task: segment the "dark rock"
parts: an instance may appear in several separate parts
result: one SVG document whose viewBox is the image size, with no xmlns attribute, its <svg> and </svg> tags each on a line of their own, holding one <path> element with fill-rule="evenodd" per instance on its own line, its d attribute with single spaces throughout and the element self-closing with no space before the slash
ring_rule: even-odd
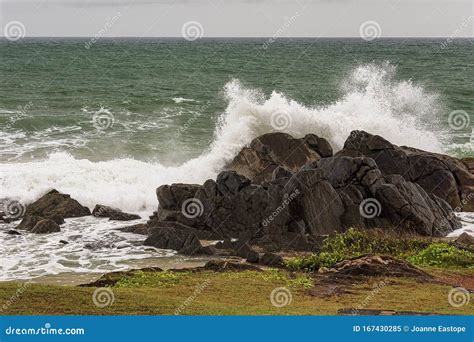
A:
<svg viewBox="0 0 474 342">
<path fill-rule="evenodd" d="M 31 233 L 42 234 L 49 233 L 58 232 L 60 231 L 60 227 L 57 223 L 50 219 L 41 219 L 30 231 Z"/>
<path fill-rule="evenodd" d="M 234 171 L 222 171 L 217 177 L 216 182 L 218 191 L 223 195 L 234 195 L 247 186 L 251 183 L 249 179 L 241 175 Z"/>
<path fill-rule="evenodd" d="M 264 253 L 260 258 L 259 263 L 263 265 L 274 267 L 281 267 L 284 265 L 283 258 L 280 256 L 276 254 L 272 253 Z"/>
<path fill-rule="evenodd" d="M 327 179 L 323 171 L 316 169 L 307 169 L 295 173 L 284 189 L 284 193 L 289 194 L 295 194 L 296 198 L 291 202 L 291 217 L 296 220 L 300 219 L 304 221 L 309 234 L 316 236 L 328 234 L 343 230 L 341 219 L 344 212 L 344 206 L 338 194 Z"/>
<path fill-rule="evenodd" d="M 201 240 L 218 240 L 222 239 L 222 236 L 211 231 L 193 228 L 177 222 L 167 221 L 162 222 L 157 222 L 152 225 L 147 225 L 148 229 L 148 233 L 149 235 L 153 234 L 155 230 L 159 230 L 163 228 L 167 228 L 176 229 L 184 233 L 189 234 L 193 234 L 197 236 Z"/>
<path fill-rule="evenodd" d="M 254 183 L 261 184 L 259 183 L 271 181 L 273 172 L 279 166 L 283 167 L 292 172 L 296 171 L 309 162 L 319 160 L 323 155 L 328 156 L 332 154 L 332 149 L 327 141 L 314 135 L 309 135 L 301 139 L 296 139 L 285 133 L 267 133 L 253 140 L 249 146 L 242 149 L 238 155 L 224 168 L 227 170 L 233 170 L 249 179 Z"/>
<path fill-rule="evenodd" d="M 468 246 L 474 245 L 474 236 L 467 234 L 469 233 L 464 232 L 458 236 L 455 241 L 458 244 Z"/>
<path fill-rule="evenodd" d="M 12 235 L 22 235 L 21 233 L 15 230 L 9 230 L 5 233 L 7 234 Z"/>
<path fill-rule="evenodd" d="M 91 215 L 91 213 L 89 209 L 70 197 L 70 195 L 60 193 L 56 190 L 52 190 L 36 201 L 27 206 L 25 216 L 37 216 L 47 218 L 59 217 L 66 218 L 79 217 Z"/>
<path fill-rule="evenodd" d="M 243 232 L 253 232 L 257 235 L 272 233 L 279 233 L 286 230 L 286 225 L 289 219 L 289 209 L 283 194 L 281 185 L 275 184 L 258 185 L 250 184 L 243 178 L 238 178 L 242 181 L 238 187 L 232 189 L 226 188 L 221 192 L 219 188 L 223 189 L 223 184 L 218 184 L 212 180 L 206 181 L 203 186 L 196 194 L 195 198 L 202 206 L 204 214 L 195 221 L 194 227 L 215 232 L 223 238 L 237 238 Z M 228 171 L 224 175 L 229 176 Z M 237 177 L 235 173 L 232 177 Z M 223 179 L 218 176 L 219 180 Z"/>
<path fill-rule="evenodd" d="M 41 217 L 32 215 L 30 216 L 25 216 L 20 223 L 16 228 L 17 229 L 30 230 L 40 221 L 45 218 Z"/>
<path fill-rule="evenodd" d="M 201 185 L 189 184 L 181 184 L 177 184 L 167 185 L 163 185 L 158 188 L 156 192 L 160 207 L 164 209 L 181 211 L 181 207 L 184 201 L 195 196 L 197 190 L 201 188 Z"/>
<path fill-rule="evenodd" d="M 59 240 L 59 243 L 64 244 L 64 245 L 69 243 L 65 240 Z"/>
<path fill-rule="evenodd" d="M 116 229 L 123 232 L 139 234 L 144 235 L 148 235 L 149 231 L 149 226 L 146 224 L 138 224 L 134 225 Z"/>
<path fill-rule="evenodd" d="M 202 246 L 199 240 L 195 234 L 188 231 L 178 229 L 169 227 L 164 227 L 160 228 L 155 228 L 150 236 L 144 241 L 144 245 L 151 246 L 162 249 L 170 249 L 178 251 L 178 253 L 188 255 L 201 254 Z"/>
<path fill-rule="evenodd" d="M 281 166 L 279 166 L 275 168 L 272 173 L 271 180 L 287 179 L 291 177 L 292 176 L 292 172 Z"/>
<path fill-rule="evenodd" d="M 28 215 L 24 217 L 20 223 L 16 228 L 17 229 L 22 229 L 30 231 L 39 221 L 46 219 L 47 218 L 39 216 L 33 215 Z M 64 223 L 64 219 L 60 216 L 56 214 L 49 216 L 49 219 L 53 221 L 57 224 L 60 225 Z"/>
<path fill-rule="evenodd" d="M 247 242 L 241 242 L 237 241 L 234 245 L 235 256 L 236 255 L 248 261 L 246 262 L 256 263 L 259 261 L 259 257 L 260 257 L 259 253 L 252 248 Z"/>
<path fill-rule="evenodd" d="M 111 220 L 126 221 L 140 219 L 142 218 L 139 215 L 126 213 L 121 211 L 122 210 L 114 208 L 107 206 L 97 204 L 93 210 L 92 215 L 96 217 L 109 217 L 110 219 Z"/>
<path fill-rule="evenodd" d="M 265 252 L 277 252 L 285 249 L 299 251 L 318 251 L 318 237 L 344 231 L 350 227 L 369 228 L 373 227 L 394 228 L 429 236 L 443 236 L 462 225 L 445 200 L 424 190 L 423 186 L 409 181 L 397 174 L 384 174 L 376 162 L 363 154 L 370 149 L 380 151 L 395 151 L 392 144 L 380 137 L 373 137 L 363 144 L 349 141 L 346 148 L 357 146 L 361 150 L 349 149 L 351 157 L 343 153 L 331 158 L 332 152 L 323 140 L 315 136 L 307 136 L 302 139 L 294 139 L 286 134 L 276 133 L 265 135 L 253 141 L 249 148 L 244 148 L 229 166 L 228 170 L 220 173 L 215 180 L 208 180 L 202 185 L 175 184 L 158 188 L 159 207 L 147 224 L 149 233 L 151 227 L 170 227 L 188 231 L 192 227 L 198 239 L 207 239 L 199 232 L 206 232 L 218 240 L 236 238 L 242 243 L 247 243 L 249 248 L 258 247 Z M 222 248 L 218 244 L 212 252 L 222 255 L 236 251 L 235 246 Z M 252 260 L 256 258 L 255 252 L 251 256 L 244 254 L 250 251 L 246 249 L 239 256 Z M 186 212 L 185 208 L 190 202 L 195 212 Z M 375 215 L 365 212 L 366 208 L 373 209 Z M 248 235 L 244 240 L 242 234 Z"/>
<path fill-rule="evenodd" d="M 470 159 L 461 160 L 445 155 L 428 152 L 408 147 L 394 145 L 383 138 L 363 131 L 353 131 L 346 141 L 343 149 L 336 154 L 336 156 L 366 156 L 374 159 L 379 169 L 384 176 L 397 174 L 402 176 L 408 181 L 417 183 L 430 195 L 434 195 L 446 201 L 455 211 L 474 211 L 474 175 L 472 171 L 472 163 Z"/>
</svg>

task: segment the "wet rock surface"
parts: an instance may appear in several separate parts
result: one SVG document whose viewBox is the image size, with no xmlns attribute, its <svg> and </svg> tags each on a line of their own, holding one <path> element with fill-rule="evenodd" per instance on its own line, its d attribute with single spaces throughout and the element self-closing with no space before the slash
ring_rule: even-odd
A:
<svg viewBox="0 0 474 342">
<path fill-rule="evenodd" d="M 111 219 L 109 220 L 125 221 L 141 219 L 139 215 L 127 213 L 124 212 L 119 209 L 108 206 L 97 204 L 94 208 L 92 212 L 92 215 L 96 217 L 107 217 Z"/>
</svg>

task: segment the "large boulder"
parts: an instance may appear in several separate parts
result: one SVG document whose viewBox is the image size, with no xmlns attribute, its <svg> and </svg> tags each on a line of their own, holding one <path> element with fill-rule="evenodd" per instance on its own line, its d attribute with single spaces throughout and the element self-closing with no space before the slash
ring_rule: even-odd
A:
<svg viewBox="0 0 474 342">
<path fill-rule="evenodd" d="M 250 180 L 234 171 L 224 171 L 217 176 L 217 180 L 207 180 L 202 186 L 179 184 L 158 188 L 157 192 L 159 204 L 158 209 L 148 222 L 148 226 L 154 226 L 161 222 L 174 222 L 206 231 L 218 236 L 222 239 L 231 237 L 236 238 L 243 232 L 253 232 L 257 235 L 272 233 L 278 234 L 286 231 L 289 218 L 288 199 L 285 199 L 281 184 L 269 184 L 261 185 L 251 184 Z"/>
<path fill-rule="evenodd" d="M 48 218 L 58 216 L 65 218 L 69 218 L 87 216 L 91 215 L 90 211 L 87 207 L 83 206 L 77 201 L 71 198 L 70 195 L 60 193 L 56 190 L 51 190 L 39 199 L 26 207 L 25 217 L 33 215 Z"/>
<path fill-rule="evenodd" d="M 344 147 L 336 156 L 366 156 L 372 158 L 376 163 L 383 175 L 401 175 L 405 180 L 417 183 L 430 195 L 435 195 L 444 200 L 456 211 L 474 211 L 474 175 L 472 171 L 473 161 L 469 158 L 461 160 L 445 155 L 423 151 L 415 148 L 394 145 L 380 136 L 371 134 L 364 131 L 353 131 L 345 142 Z"/>
<path fill-rule="evenodd" d="M 306 226 L 307 233 L 316 236 L 329 234 L 343 230 L 341 219 L 344 212 L 344 207 L 341 198 L 326 177 L 324 171 L 317 169 L 303 169 L 295 174 L 288 182 L 284 190 L 285 194 L 296 194 L 295 199 L 291 204 L 291 217 L 297 220 L 303 220 Z"/>
<path fill-rule="evenodd" d="M 244 147 L 234 159 L 230 163 L 226 165 L 225 169 L 235 171 L 251 180 L 254 183 L 258 184 L 272 180 L 272 174 L 275 169 L 282 167 L 292 172 L 299 170 L 304 165 L 312 161 L 316 161 L 323 157 L 327 157 L 332 156 L 332 149 L 329 143 L 324 139 L 312 134 L 310 134 L 300 139 L 296 139 L 285 133 L 267 133 L 253 140 L 248 147 Z"/>
<path fill-rule="evenodd" d="M 108 206 L 97 204 L 94 208 L 92 212 L 92 215 L 96 217 L 108 217 L 110 220 L 125 221 L 141 219 L 139 215 L 127 213 L 124 212 L 119 209 Z"/>
<path fill-rule="evenodd" d="M 342 227 L 359 227 L 390 226 L 412 231 L 426 236 L 443 236 L 455 229 L 462 227 L 459 221 L 453 214 L 452 210 L 446 202 L 433 194 L 429 195 L 420 185 L 407 181 L 399 175 L 392 175 L 384 176 L 373 159 L 365 157 L 352 157 L 341 156 L 321 159 L 316 170 L 323 171 L 325 176 L 341 197 L 344 207 L 344 212 L 341 218 Z"/>
</svg>

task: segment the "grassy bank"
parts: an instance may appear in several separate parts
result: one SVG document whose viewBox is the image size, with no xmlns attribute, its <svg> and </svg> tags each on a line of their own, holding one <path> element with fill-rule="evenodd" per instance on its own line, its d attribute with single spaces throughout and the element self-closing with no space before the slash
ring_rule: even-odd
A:
<svg viewBox="0 0 474 342">
<path fill-rule="evenodd" d="M 177 313 L 185 315 L 191 314 L 204 315 L 313 314 L 335 315 L 340 308 L 358 308 L 409 311 L 418 311 L 443 314 L 474 314 L 472 297 L 470 304 L 457 308 L 450 305 L 448 301 L 448 294 L 452 287 L 447 285 L 432 283 L 421 283 L 412 279 L 388 278 L 371 278 L 350 288 L 349 292 L 341 295 L 322 297 L 316 296 L 310 292 L 314 281 L 307 274 L 268 270 L 263 272 L 250 271 L 238 272 L 199 272 L 140 274 L 126 278 L 109 288 L 113 294 L 114 300 L 112 304 L 101 308 L 94 304 L 93 295 L 96 288 L 80 287 L 29 285 L 21 295 L 17 296 L 19 285 L 15 283 L 0 283 L 0 303 L 8 303 L 1 314 L 127 314 L 168 315 Z M 270 299 L 272 291 L 280 287 L 285 287 L 290 291 L 292 299 L 289 304 L 280 308 L 273 306 Z M 472 277 L 472 272 L 459 270 L 448 272 L 461 278 Z"/>
</svg>

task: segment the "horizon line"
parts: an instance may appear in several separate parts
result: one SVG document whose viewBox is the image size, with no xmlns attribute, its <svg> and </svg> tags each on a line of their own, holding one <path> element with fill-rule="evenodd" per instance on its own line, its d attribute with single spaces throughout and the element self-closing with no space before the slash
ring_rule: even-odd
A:
<svg viewBox="0 0 474 342">
<path fill-rule="evenodd" d="M 247 36 L 249 37 L 241 36 L 213 36 L 209 37 L 202 37 L 193 41 L 197 41 L 205 39 L 273 39 L 276 41 L 286 39 L 356 39 L 365 40 L 359 36 L 349 36 L 321 37 L 303 36 L 285 37 L 259 36 Z M 47 38 L 73 38 L 96 39 L 106 39 L 129 38 L 135 38 L 140 39 L 144 38 L 167 39 L 181 39 L 186 40 L 181 36 L 109 36 L 105 37 L 89 36 L 26 36 L 18 40 L 19 41 L 24 39 Z M 379 37 L 372 40 L 373 41 L 388 39 L 450 39 L 454 40 L 459 39 L 474 39 L 474 36 L 450 37 L 452 36 L 412 36 L 408 37 L 398 36 L 389 36 L 387 37 Z M 9 39 L 5 36 L 0 36 L 0 39 Z"/>
</svg>

